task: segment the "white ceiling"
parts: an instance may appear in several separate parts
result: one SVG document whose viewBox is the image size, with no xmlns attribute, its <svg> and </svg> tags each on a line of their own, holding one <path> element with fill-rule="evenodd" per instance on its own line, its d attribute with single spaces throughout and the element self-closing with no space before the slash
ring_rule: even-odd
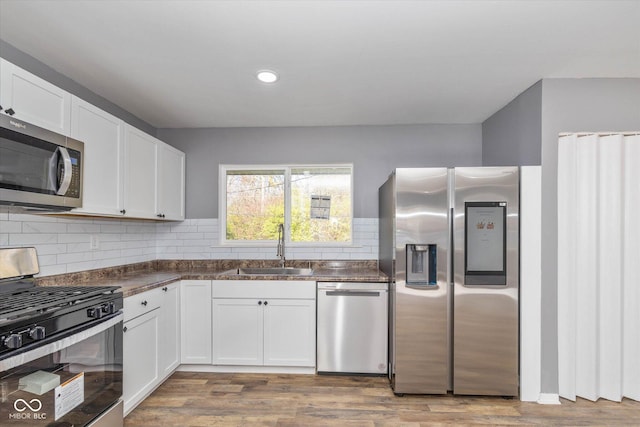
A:
<svg viewBox="0 0 640 427">
<path fill-rule="evenodd" d="M 0 0 L 0 38 L 156 127 L 226 127 L 444 123 L 480 123 L 541 78 L 574 77 L 640 77 L 640 1 L 525 1 L 328 1 L 205 1 Z M 265 85 L 255 79 L 255 71 L 265 68 L 276 70 L 282 78 L 277 84 Z"/>
</svg>

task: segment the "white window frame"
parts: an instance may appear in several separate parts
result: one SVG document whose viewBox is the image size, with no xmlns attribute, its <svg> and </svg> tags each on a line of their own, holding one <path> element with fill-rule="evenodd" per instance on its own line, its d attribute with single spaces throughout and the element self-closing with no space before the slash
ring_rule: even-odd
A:
<svg viewBox="0 0 640 427">
<path fill-rule="evenodd" d="M 219 165 L 218 213 L 220 242 L 221 246 L 254 247 L 270 247 L 278 242 L 274 240 L 226 240 L 226 215 L 227 207 L 226 186 L 227 170 L 263 170 L 268 171 L 283 170 L 285 178 L 284 199 L 284 234 L 286 246 L 295 247 L 348 247 L 353 246 L 353 230 L 354 224 L 353 220 L 354 208 L 354 165 L 350 163 L 330 164 L 303 164 L 283 164 L 243 165 Z M 351 223 L 349 241 L 345 242 L 292 242 L 290 238 L 291 214 L 291 170 L 304 168 L 350 168 L 351 172 L 350 181 Z"/>
</svg>

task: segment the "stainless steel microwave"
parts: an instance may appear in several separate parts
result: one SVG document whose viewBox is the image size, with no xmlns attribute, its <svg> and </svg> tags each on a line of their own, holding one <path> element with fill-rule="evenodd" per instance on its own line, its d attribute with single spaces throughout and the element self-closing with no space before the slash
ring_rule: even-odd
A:
<svg viewBox="0 0 640 427">
<path fill-rule="evenodd" d="M 16 206 L 29 210 L 64 211 L 82 206 L 82 186 L 84 151 L 84 143 L 5 115 L 0 115 L 0 205 Z"/>
</svg>

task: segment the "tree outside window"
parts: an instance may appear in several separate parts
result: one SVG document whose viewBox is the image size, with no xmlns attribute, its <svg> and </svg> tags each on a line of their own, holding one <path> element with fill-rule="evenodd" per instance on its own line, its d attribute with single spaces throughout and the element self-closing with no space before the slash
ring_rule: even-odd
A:
<svg viewBox="0 0 640 427">
<path fill-rule="evenodd" d="M 221 167 L 226 184 L 225 199 L 221 205 L 225 210 L 226 226 L 225 241 L 230 242 L 255 242 L 276 240 L 278 236 L 278 224 L 284 224 L 288 241 L 296 243 L 350 243 L 352 232 L 352 165 L 333 165 L 329 166 L 293 166 L 265 168 L 235 166 Z"/>
</svg>

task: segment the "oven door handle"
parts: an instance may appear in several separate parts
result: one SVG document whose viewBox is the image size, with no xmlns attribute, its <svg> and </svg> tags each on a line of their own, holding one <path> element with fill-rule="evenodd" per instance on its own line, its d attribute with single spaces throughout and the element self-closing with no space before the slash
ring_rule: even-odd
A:
<svg viewBox="0 0 640 427">
<path fill-rule="evenodd" d="M 62 172 L 62 178 L 60 179 L 60 183 L 56 193 L 58 195 L 64 195 L 68 190 L 70 186 L 72 179 L 72 172 L 73 174 L 71 158 L 68 151 L 66 147 L 58 147 L 57 150 L 59 154 L 62 159 L 62 162 L 58 161 L 57 165 L 58 169 L 57 176 L 60 176 L 60 172 Z"/>
</svg>

